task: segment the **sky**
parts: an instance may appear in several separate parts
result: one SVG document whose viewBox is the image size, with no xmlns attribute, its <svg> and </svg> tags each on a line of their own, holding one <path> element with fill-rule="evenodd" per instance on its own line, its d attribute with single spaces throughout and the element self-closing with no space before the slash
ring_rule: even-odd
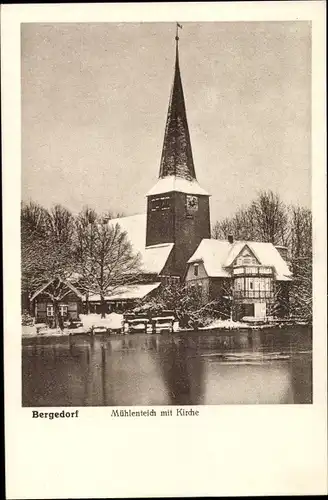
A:
<svg viewBox="0 0 328 500">
<path fill-rule="evenodd" d="M 48 208 L 59 202 L 76 213 L 88 204 L 100 212 L 111 211 L 130 215 L 146 211 L 146 193 L 156 182 L 158 176 L 168 104 L 173 78 L 175 51 L 175 23 L 160 23 L 34 24 L 21 24 L 22 138 L 22 199 L 35 201 Z M 306 22 L 203 22 L 199 23 L 183 23 L 179 43 L 180 65 L 196 173 L 199 184 L 211 194 L 211 222 L 232 215 L 241 206 L 246 205 L 255 198 L 259 190 L 271 189 L 279 194 L 284 202 L 311 207 L 311 24 Z"/>
</svg>

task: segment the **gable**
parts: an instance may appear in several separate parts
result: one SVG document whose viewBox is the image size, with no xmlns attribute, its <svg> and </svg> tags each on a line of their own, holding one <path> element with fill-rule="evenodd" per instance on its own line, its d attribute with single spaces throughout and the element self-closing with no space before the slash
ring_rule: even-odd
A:
<svg viewBox="0 0 328 500">
<path fill-rule="evenodd" d="M 207 273 L 203 262 L 201 261 L 196 261 L 198 262 L 193 262 L 188 264 L 187 270 L 185 278 L 186 281 L 191 281 L 191 280 L 208 278 L 208 274 Z"/>
<path fill-rule="evenodd" d="M 282 258 L 277 249 L 270 243 L 245 241 L 241 242 L 236 241 L 232 245 L 228 241 L 211 239 L 203 239 L 198 247 L 188 262 L 189 264 L 194 262 L 203 261 L 206 272 L 209 277 L 230 277 L 230 268 L 240 254 L 252 258 L 256 259 L 259 265 L 270 267 L 274 267 L 276 274 L 276 280 L 290 281 L 292 275 L 287 264 Z"/>
<path fill-rule="evenodd" d="M 68 295 L 66 294 L 72 294 L 76 296 L 76 298 L 81 299 L 83 298 L 83 295 L 77 288 L 67 281 L 67 282 L 60 280 L 63 286 L 67 288 L 67 292 L 62 296 L 65 297 Z M 46 294 L 46 292 L 49 287 L 55 280 L 53 280 L 55 279 L 51 280 L 36 291 L 32 296 L 30 300 L 31 301 L 32 301 L 37 298 L 40 294 Z"/>
<path fill-rule="evenodd" d="M 230 275 L 229 271 L 224 268 L 224 264 L 230 251 L 231 247 L 230 243 L 228 241 L 224 241 L 213 239 L 203 239 L 194 253 L 190 259 L 189 258 L 188 264 L 196 262 L 203 262 L 204 267 L 208 277 L 229 277 Z"/>
<path fill-rule="evenodd" d="M 246 243 L 244 246 L 232 263 L 232 266 L 247 265 L 260 265 L 261 263 L 254 253 L 249 247 Z"/>
</svg>

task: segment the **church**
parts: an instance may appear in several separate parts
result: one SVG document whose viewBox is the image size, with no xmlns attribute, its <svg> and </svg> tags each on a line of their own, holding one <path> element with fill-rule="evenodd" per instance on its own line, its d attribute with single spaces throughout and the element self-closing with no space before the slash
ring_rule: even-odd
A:
<svg viewBox="0 0 328 500">
<path fill-rule="evenodd" d="M 232 234 L 227 241 L 211 239 L 211 230 L 209 201 L 210 195 L 198 182 L 194 163 L 179 63 L 179 37 L 176 33 L 174 78 L 169 103 L 158 180 L 154 186 L 146 193 L 147 202 L 146 213 L 107 221 L 113 225 L 118 224 L 126 233 L 134 251 L 140 254 L 142 263 L 142 283 L 123 286 L 113 294 L 106 297 L 108 311 L 124 311 L 134 306 L 138 300 L 151 296 L 157 292 L 160 287 L 176 282 L 185 283 L 187 287 L 197 287 L 205 304 L 219 299 L 230 301 L 233 318 L 239 320 L 245 317 L 264 318 L 273 314 L 282 316 L 287 313 L 288 291 L 291 280 L 291 273 L 288 267 L 285 247 L 275 247 L 270 243 L 234 241 Z M 99 295 L 87 298 L 92 312 L 97 312 L 100 301 Z M 278 300 L 278 308 L 272 309 Z"/>
<path fill-rule="evenodd" d="M 179 62 L 179 38 L 177 32 L 176 37 L 174 77 L 169 103 L 158 180 L 146 195 L 147 199 L 147 210 L 145 214 L 111 220 L 110 224 L 118 223 L 127 234 L 135 251 L 139 252 L 142 257 L 144 278 L 150 284 L 131 285 L 121 290 L 121 295 L 116 292 L 114 297 L 108 297 L 108 301 L 112 306 L 119 301 L 122 308 L 134 292 L 134 298 L 141 298 L 170 282 L 178 281 L 190 287 L 197 286 L 201 293 L 204 303 L 225 298 L 233 303 L 234 319 L 246 317 L 265 317 L 271 314 L 282 316 L 287 313 L 288 293 L 291 275 L 287 262 L 287 250 L 283 247 L 275 247 L 271 243 L 234 241 L 232 234 L 227 241 L 211 240 L 211 231 L 209 199 L 210 195 L 197 181 L 190 137 Z"/>
</svg>

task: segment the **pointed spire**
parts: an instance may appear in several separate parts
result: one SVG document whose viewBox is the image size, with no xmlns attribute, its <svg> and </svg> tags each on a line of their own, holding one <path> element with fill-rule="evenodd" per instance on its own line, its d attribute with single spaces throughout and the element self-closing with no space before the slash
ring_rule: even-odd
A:
<svg viewBox="0 0 328 500">
<path fill-rule="evenodd" d="M 176 54 L 174 80 L 170 98 L 164 140 L 160 168 L 159 178 L 170 176 L 174 176 L 190 180 L 196 179 L 188 125 L 182 84 L 179 63 L 179 51 L 178 44 L 179 42 L 178 29 L 183 27 L 177 23 L 175 41 L 176 39 Z"/>
</svg>

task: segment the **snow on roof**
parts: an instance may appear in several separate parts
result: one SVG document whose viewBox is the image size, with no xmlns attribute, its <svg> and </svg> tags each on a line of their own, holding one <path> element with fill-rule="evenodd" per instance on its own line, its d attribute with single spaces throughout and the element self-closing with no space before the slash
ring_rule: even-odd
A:
<svg viewBox="0 0 328 500">
<path fill-rule="evenodd" d="M 278 251 L 272 243 L 254 242 L 247 242 L 250 248 L 258 258 L 263 266 L 273 266 L 276 271 L 276 279 L 280 281 L 290 281 L 292 274 L 285 260 L 283 259 Z"/>
<path fill-rule="evenodd" d="M 74 286 L 68 281 L 70 280 L 63 281 L 65 280 L 59 280 L 75 293 L 78 297 L 82 299 L 84 297 L 82 293 Z M 34 293 L 30 299 L 30 301 L 32 301 L 41 293 L 48 288 L 48 286 L 56 279 L 54 278 L 45 284 L 41 287 Z"/>
<path fill-rule="evenodd" d="M 174 245 L 173 243 L 168 243 L 150 246 L 146 247 L 146 229 L 147 215 L 145 214 L 136 215 L 109 220 L 108 223 L 112 225 L 119 224 L 122 230 L 125 231 L 135 253 L 140 253 L 142 264 L 142 269 L 145 273 L 158 274 L 161 272 L 165 265 Z"/>
<path fill-rule="evenodd" d="M 188 261 L 188 263 L 199 261 L 203 261 L 205 269 L 209 277 L 230 277 L 230 273 L 223 267 L 226 260 L 231 249 L 231 244 L 227 241 L 222 241 L 214 239 L 203 239 L 193 255 Z"/>
<path fill-rule="evenodd" d="M 158 274 L 162 271 L 173 248 L 175 244 L 171 243 L 164 244 L 151 246 L 145 248 L 142 254 L 142 258 L 143 268 L 145 272 L 153 274 Z"/>
<path fill-rule="evenodd" d="M 136 215 L 119 218 L 109 220 L 107 224 L 114 226 L 118 223 L 121 228 L 121 230 L 126 232 L 129 240 L 133 248 L 134 252 L 141 252 L 145 249 L 146 235 L 146 230 L 147 214 L 139 214 Z"/>
<path fill-rule="evenodd" d="M 266 266 L 274 267 L 276 272 L 276 279 L 280 281 L 289 281 L 292 274 L 289 269 L 287 264 L 278 251 L 272 243 L 259 242 L 245 241 L 236 241 L 230 254 L 225 264 L 226 266 L 230 266 L 245 246 L 247 245 L 252 252 L 259 261 L 261 265 Z"/>
<path fill-rule="evenodd" d="M 261 265 L 275 268 L 276 274 L 276 279 L 280 281 L 289 281 L 292 274 L 289 269 L 286 262 L 282 258 L 280 254 L 273 244 L 269 243 L 246 241 L 237 241 L 232 244 L 226 241 L 211 239 L 204 239 L 189 260 L 188 263 L 194 262 L 198 260 L 203 261 L 207 274 L 211 277 L 226 277 L 231 275 L 226 268 L 231 265 L 242 250 L 247 245 L 259 261 Z"/>
<path fill-rule="evenodd" d="M 165 193 L 172 191 L 178 192 L 182 192 L 187 194 L 204 195 L 209 195 L 199 184 L 196 180 L 187 180 L 181 177 L 176 176 L 172 175 L 159 179 L 153 188 L 148 191 L 147 196 Z"/>
<path fill-rule="evenodd" d="M 117 300 L 138 299 L 143 298 L 151 292 L 159 287 L 161 283 L 159 282 L 149 284 L 131 284 L 119 287 L 111 294 L 105 296 L 105 300 Z M 89 302 L 96 302 L 100 301 L 100 295 L 96 294 L 92 295 L 88 298 Z"/>
</svg>

